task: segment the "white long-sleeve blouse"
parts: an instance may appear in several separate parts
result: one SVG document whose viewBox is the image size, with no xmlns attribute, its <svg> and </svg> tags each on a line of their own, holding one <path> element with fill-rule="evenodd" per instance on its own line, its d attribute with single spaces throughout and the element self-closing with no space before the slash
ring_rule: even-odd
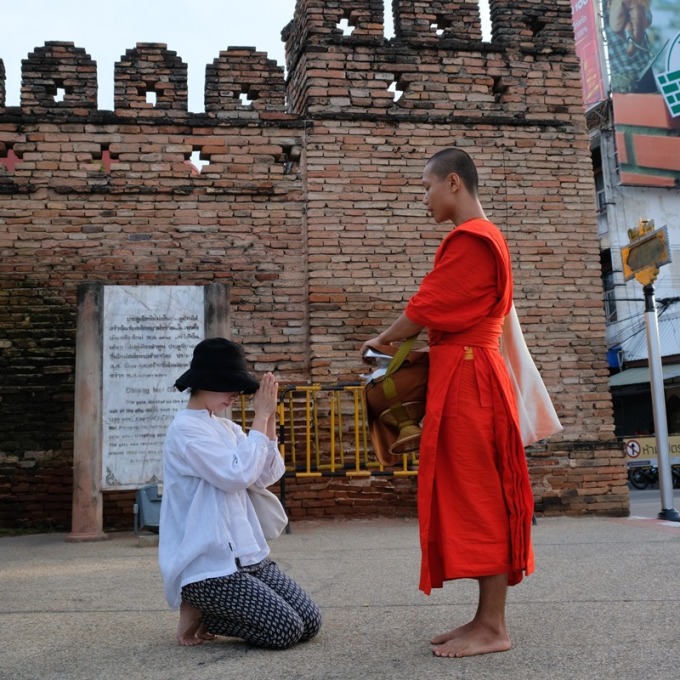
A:
<svg viewBox="0 0 680 680">
<path fill-rule="evenodd" d="M 240 427 L 231 421 L 213 416 L 206 410 L 183 409 L 176 414 L 166 434 L 163 457 L 164 474 L 159 533 L 159 561 L 166 599 L 171 607 L 176 608 L 181 604 L 181 588 L 189 583 L 231 574 L 237 570 L 236 557 L 242 565 L 256 564 L 269 554 L 269 549 L 246 490 L 252 483 L 265 488 L 283 476 L 285 469 L 276 441 L 253 429 L 246 435 Z"/>
</svg>

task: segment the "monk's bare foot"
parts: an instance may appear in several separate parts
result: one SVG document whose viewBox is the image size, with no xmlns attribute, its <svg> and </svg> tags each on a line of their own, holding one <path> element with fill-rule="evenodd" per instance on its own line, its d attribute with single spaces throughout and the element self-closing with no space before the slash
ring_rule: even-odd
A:
<svg viewBox="0 0 680 680">
<path fill-rule="evenodd" d="M 193 646 L 202 644 L 204 640 L 213 640 L 215 636 L 210 634 L 204 629 L 200 610 L 186 602 L 183 601 L 180 606 L 180 618 L 176 635 L 176 639 L 179 645 L 184 646 Z"/>
<path fill-rule="evenodd" d="M 446 634 L 455 633 L 457 634 L 442 643 L 434 645 L 432 650 L 434 655 L 441 657 L 457 658 L 506 651 L 511 648 L 511 642 L 507 632 L 503 629 L 492 628 L 474 621 Z"/>
<path fill-rule="evenodd" d="M 431 639 L 430 642 L 433 645 L 440 645 L 444 643 L 462 636 L 471 628 L 473 622 L 471 622 L 459 627 L 451 630 L 447 632 L 436 636 Z"/>
</svg>

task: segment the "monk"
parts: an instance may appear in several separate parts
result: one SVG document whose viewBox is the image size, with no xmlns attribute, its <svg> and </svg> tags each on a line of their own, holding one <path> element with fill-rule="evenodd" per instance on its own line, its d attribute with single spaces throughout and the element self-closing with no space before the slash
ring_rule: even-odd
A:
<svg viewBox="0 0 680 680">
<path fill-rule="evenodd" d="M 362 355 L 368 347 L 399 342 L 428 328 L 430 361 L 426 410 L 420 451 L 418 501 L 421 550 L 420 589 L 426 594 L 451 579 L 472 578 L 479 583 L 479 605 L 472 621 L 431 638 L 433 654 L 440 657 L 462 657 L 508 650 L 512 646 L 505 622 L 506 590 L 534 570 L 530 533 L 534 505 L 512 385 L 498 347 L 504 318 L 511 308 L 513 284 L 509 251 L 502 233 L 486 217 L 478 196 L 478 173 L 468 153 L 456 148 L 442 150 L 429 160 L 423 172 L 424 203 L 436 223 L 451 221 L 454 227 L 439 246 L 432 271 L 425 277 L 403 312 L 390 327 L 363 345 Z"/>
</svg>

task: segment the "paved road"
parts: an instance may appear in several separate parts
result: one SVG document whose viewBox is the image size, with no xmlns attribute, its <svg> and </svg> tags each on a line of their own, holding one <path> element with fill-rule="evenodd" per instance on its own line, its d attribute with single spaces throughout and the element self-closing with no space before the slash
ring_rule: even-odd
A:
<svg viewBox="0 0 680 680">
<path fill-rule="evenodd" d="M 438 659 L 429 652 L 428 637 L 469 620 L 476 605 L 476 586 L 470 581 L 451 583 L 427 597 L 417 591 L 419 555 L 417 522 L 409 518 L 295 523 L 293 532 L 273 542 L 273 557 L 317 599 L 324 614 L 324 625 L 317 639 L 281 653 L 257 650 L 225 638 L 193 648 L 180 648 L 173 642 L 177 616 L 164 603 L 155 547 L 140 547 L 133 533 L 112 534 L 107 542 L 72 544 L 59 534 L 0 538 L 0 680 L 325 680 L 675 680 L 678 676 L 680 524 L 655 520 L 660 504 L 657 490 L 632 492 L 632 518 L 539 518 L 533 534 L 538 570 L 509 593 L 508 621 L 514 647 L 510 652 L 463 659 Z"/>
<path fill-rule="evenodd" d="M 656 518 L 662 508 L 661 493 L 658 488 L 641 490 L 631 488 L 630 493 L 630 515 L 650 518 Z M 674 506 L 680 513 L 680 489 L 673 489 Z"/>
</svg>

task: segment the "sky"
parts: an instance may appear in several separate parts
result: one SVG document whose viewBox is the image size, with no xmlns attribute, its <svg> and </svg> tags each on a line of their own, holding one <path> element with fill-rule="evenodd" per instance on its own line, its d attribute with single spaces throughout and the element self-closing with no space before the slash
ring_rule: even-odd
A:
<svg viewBox="0 0 680 680">
<path fill-rule="evenodd" d="M 281 65 L 285 66 L 284 47 L 280 32 L 293 17 L 296 0 L 0 0 L 0 19 L 3 28 L 0 40 L 0 58 L 4 62 L 6 74 L 6 106 L 20 105 L 21 60 L 36 48 L 50 40 L 74 42 L 77 47 L 82 47 L 97 63 L 99 89 L 98 104 L 100 109 L 113 110 L 113 67 L 127 49 L 134 47 L 137 42 L 161 42 L 177 53 L 188 66 L 189 109 L 194 112 L 204 112 L 203 93 L 206 65 L 230 46 L 250 46 L 267 53 Z"/>
<path fill-rule="evenodd" d="M 4 62 L 6 74 L 6 106 L 19 106 L 20 99 L 21 60 L 47 41 L 69 41 L 84 49 L 97 62 L 98 78 L 98 108 L 105 110 L 113 110 L 113 71 L 115 62 L 138 42 L 161 42 L 177 53 L 188 66 L 189 110 L 196 113 L 204 111 L 203 94 L 206 65 L 230 46 L 249 46 L 266 53 L 285 68 L 284 46 L 280 36 L 282 30 L 293 17 L 296 0 L 0 0 L 0 19 L 3 29 L 0 39 L 0 58 Z M 387 38 L 393 34 L 390 0 L 385 0 L 386 14 L 385 29 Z M 487 0 L 481 0 L 482 14 L 486 11 Z M 483 18 L 483 33 L 487 24 Z"/>
</svg>

